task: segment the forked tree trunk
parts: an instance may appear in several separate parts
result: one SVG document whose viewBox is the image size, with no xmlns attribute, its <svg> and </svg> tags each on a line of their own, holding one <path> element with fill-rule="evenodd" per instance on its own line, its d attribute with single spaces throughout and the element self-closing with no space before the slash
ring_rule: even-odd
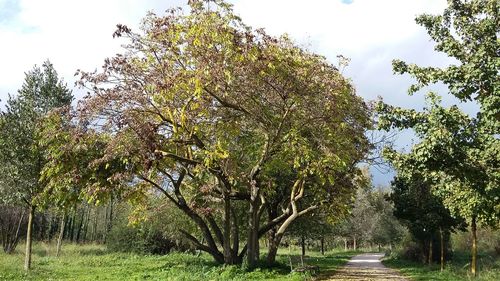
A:
<svg viewBox="0 0 500 281">
<path fill-rule="evenodd" d="M 471 225 L 472 239 L 472 248 L 471 252 L 472 256 L 471 267 L 471 272 L 473 276 L 477 276 L 477 232 L 476 217 L 474 217 L 473 216 Z"/>
<path fill-rule="evenodd" d="M 65 219 L 66 214 L 64 212 L 61 218 L 60 229 L 57 241 L 56 253 L 56 257 L 59 257 L 61 249 L 62 243 L 65 227 Z"/>
<path fill-rule="evenodd" d="M 34 206 L 30 206 L 29 209 L 28 225 L 27 230 L 26 244 L 25 259 L 24 270 L 27 271 L 31 268 L 32 246 L 32 235 L 33 219 L 35 210 Z"/>
</svg>

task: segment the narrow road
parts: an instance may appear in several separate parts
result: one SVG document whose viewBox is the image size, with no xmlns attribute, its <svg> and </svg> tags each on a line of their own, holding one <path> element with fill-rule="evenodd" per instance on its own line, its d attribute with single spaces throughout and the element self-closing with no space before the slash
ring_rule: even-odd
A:
<svg viewBox="0 0 500 281">
<path fill-rule="evenodd" d="M 375 281 L 392 280 L 409 281 L 400 275 L 397 271 L 388 268 L 383 265 L 380 260 L 385 255 L 378 253 L 369 253 L 355 256 L 342 268 L 338 270 L 331 276 L 322 278 L 322 280 L 368 280 Z"/>
</svg>

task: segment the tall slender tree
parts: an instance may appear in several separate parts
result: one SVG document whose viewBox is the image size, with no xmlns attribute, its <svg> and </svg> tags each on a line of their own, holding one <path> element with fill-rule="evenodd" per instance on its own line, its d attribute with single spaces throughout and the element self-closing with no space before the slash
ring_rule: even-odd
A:
<svg viewBox="0 0 500 281">
<path fill-rule="evenodd" d="M 31 249 L 33 226 L 33 217 L 39 201 L 38 195 L 43 192 L 44 186 L 39 182 L 41 171 L 45 161 L 39 141 L 43 136 L 39 129 L 44 116 L 55 108 L 69 105 L 72 100 L 72 93 L 59 78 L 52 64 L 48 60 L 40 67 L 35 66 L 31 71 L 27 72 L 24 83 L 16 96 L 10 96 L 5 111 L 1 113 L 3 121 L 0 128 L 1 140 L 0 153 L 4 167 L 1 170 L 2 174 L 1 178 L 4 183 L 0 186 L 4 189 L 10 189 L 7 193 L 14 200 L 25 205 L 28 210 L 28 222 L 26 244 L 26 256 L 24 268 L 28 270 L 31 265 Z"/>
</svg>

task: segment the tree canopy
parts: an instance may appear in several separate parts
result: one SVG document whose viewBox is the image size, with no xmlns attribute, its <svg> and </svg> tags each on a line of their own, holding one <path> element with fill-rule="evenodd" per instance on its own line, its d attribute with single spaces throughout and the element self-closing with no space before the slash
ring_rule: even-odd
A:
<svg viewBox="0 0 500 281">
<path fill-rule="evenodd" d="M 140 33 L 132 32 L 127 26 L 119 25 L 115 35 L 128 38 L 127 52 L 107 60 L 101 73 L 81 73 L 81 84 L 90 90 L 89 95 L 79 107 L 80 118 L 112 135 L 101 161 L 120 159 L 126 168 L 111 177 L 128 182 L 123 188 L 146 190 L 150 187 L 163 194 L 195 221 L 203 234 L 205 244 L 189 233 L 185 233 L 199 248 L 212 254 L 218 262 L 237 263 L 245 253 L 250 267 L 256 263 L 257 239 L 276 225 L 283 231 L 297 217 L 336 200 L 340 190 L 350 188 L 357 169 L 355 164 L 364 158 L 370 146 L 363 132 L 371 126 L 369 109 L 350 84 L 325 58 L 301 49 L 285 36 L 277 38 L 268 35 L 262 30 L 252 30 L 233 14 L 230 5 L 220 1 L 191 1 L 188 15 L 179 9 L 170 9 L 164 17 L 150 14 L 145 18 Z M 282 200 L 283 210 L 274 220 L 260 226 L 260 218 L 267 205 L 265 190 L 275 189 L 286 186 L 288 195 Z M 236 202 L 246 202 L 248 210 L 247 244 L 238 255 L 238 219 L 232 210 Z M 284 183 L 264 173 L 274 166 L 290 172 L 289 183 Z M 299 206 L 297 202 L 307 195 L 310 203 Z M 217 242 L 223 249 L 222 254 L 217 247 Z"/>
</svg>

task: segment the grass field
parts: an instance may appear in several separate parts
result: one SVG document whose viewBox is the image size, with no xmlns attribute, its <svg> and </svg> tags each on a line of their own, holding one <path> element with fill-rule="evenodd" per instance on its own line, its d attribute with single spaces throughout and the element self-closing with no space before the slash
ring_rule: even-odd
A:
<svg viewBox="0 0 500 281">
<path fill-rule="evenodd" d="M 13 255 L 0 254 L 0 280 L 306 280 L 311 278 L 307 274 L 299 273 L 290 273 L 288 249 L 283 250 L 277 258 L 282 265 L 271 269 L 260 269 L 250 272 L 245 271 L 241 266 L 222 266 L 214 264 L 208 255 L 197 256 L 183 253 L 174 253 L 162 256 L 152 256 L 123 253 L 109 253 L 103 245 L 64 245 L 62 255 L 58 258 L 54 257 L 54 246 L 42 243 L 37 243 L 34 248 L 33 263 L 33 269 L 26 275 L 22 269 L 24 256 L 21 245 Z M 355 252 L 338 252 L 334 251 L 322 256 L 318 253 L 308 253 L 309 257 L 305 262 L 309 265 L 318 265 L 322 274 L 334 271 L 337 267 L 343 265 Z M 294 267 L 299 259 L 293 258 Z"/>
<path fill-rule="evenodd" d="M 470 259 L 469 255 L 465 253 L 455 252 L 452 261 L 447 262 L 445 270 L 441 273 L 439 265 L 428 266 L 420 263 L 403 260 L 393 256 L 386 258 L 383 262 L 386 266 L 397 269 L 404 275 L 411 278 L 411 280 L 420 281 L 429 280 L 446 281 L 450 280 L 457 281 L 465 280 L 484 281 L 496 281 L 500 280 L 500 259 L 492 255 L 484 254 L 479 256 L 479 274 L 477 278 L 472 278 L 469 271 Z"/>
</svg>

